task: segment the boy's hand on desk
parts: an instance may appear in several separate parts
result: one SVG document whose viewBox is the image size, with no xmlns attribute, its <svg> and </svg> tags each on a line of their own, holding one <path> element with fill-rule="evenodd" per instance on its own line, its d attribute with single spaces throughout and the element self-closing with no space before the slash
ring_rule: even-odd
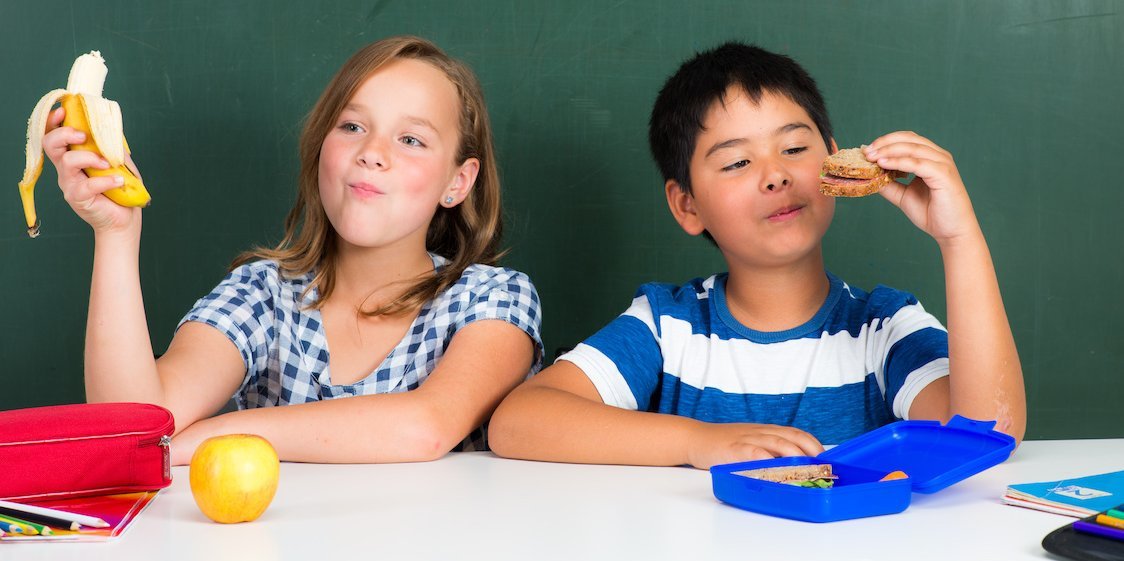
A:
<svg viewBox="0 0 1124 561">
<path fill-rule="evenodd" d="M 85 142 L 85 134 L 70 127 L 60 127 L 66 113 L 59 107 L 48 117 L 47 132 L 43 140 L 44 151 L 57 170 L 58 182 L 65 199 L 80 218 L 92 226 L 96 233 L 122 231 L 140 223 L 141 208 L 128 208 L 120 206 L 105 197 L 102 193 L 120 185 L 114 181 L 120 176 L 88 177 L 82 170 L 89 168 L 107 169 L 109 165 L 100 155 L 84 150 L 68 150 L 69 145 Z M 126 155 L 126 164 L 136 175 L 140 177 L 130 156 Z"/>
<path fill-rule="evenodd" d="M 714 465 L 787 456 L 815 456 L 825 450 L 815 437 L 799 429 L 785 426 L 743 423 L 709 423 L 699 422 L 690 433 L 688 444 L 688 462 L 696 468 L 707 469 Z"/>
<path fill-rule="evenodd" d="M 881 189 L 880 194 L 901 209 L 914 224 L 941 244 L 977 234 L 979 229 L 966 189 L 951 154 L 928 139 L 914 133 L 899 131 L 880 137 L 864 148 L 864 155 L 884 169 L 916 174 L 909 186 L 893 181 Z"/>
</svg>

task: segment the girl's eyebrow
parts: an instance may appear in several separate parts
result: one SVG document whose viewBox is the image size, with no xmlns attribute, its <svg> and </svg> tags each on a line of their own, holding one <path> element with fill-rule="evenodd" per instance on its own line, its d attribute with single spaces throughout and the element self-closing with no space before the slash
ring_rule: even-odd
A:
<svg viewBox="0 0 1124 561">
<path fill-rule="evenodd" d="M 424 127 L 436 132 L 438 129 L 431 121 L 423 117 L 411 115 L 407 115 L 403 118 L 409 123 Z M 365 105 L 357 103 L 349 103 L 344 107 L 343 111 L 364 112 L 367 108 Z"/>
<path fill-rule="evenodd" d="M 433 125 L 430 121 L 422 117 L 412 116 L 406 116 L 406 120 L 411 123 L 430 129 L 435 132 L 437 132 L 437 127 Z"/>
</svg>

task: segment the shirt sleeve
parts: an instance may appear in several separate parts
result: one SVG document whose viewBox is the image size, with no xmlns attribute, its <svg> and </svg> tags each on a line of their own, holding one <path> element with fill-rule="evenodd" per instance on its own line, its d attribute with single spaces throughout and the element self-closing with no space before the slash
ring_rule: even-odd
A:
<svg viewBox="0 0 1124 561">
<path fill-rule="evenodd" d="M 188 322 L 193 321 L 210 325 L 225 335 L 235 346 L 243 358 L 248 378 L 254 373 L 265 369 L 268 361 L 268 345 L 274 334 L 274 297 L 269 289 L 267 280 L 253 264 L 246 264 L 233 270 L 207 295 L 199 299 L 177 326 L 177 330 Z"/>
<path fill-rule="evenodd" d="M 906 420 L 914 399 L 932 382 L 948 375 L 949 371 L 947 332 L 937 319 L 926 311 L 912 295 L 901 293 L 902 297 L 895 303 L 890 303 L 889 313 L 883 312 L 886 318 L 872 336 L 876 337 L 880 360 L 875 374 L 883 387 L 885 399 L 895 418 Z"/>
<path fill-rule="evenodd" d="M 620 408 L 645 411 L 649 409 L 663 372 L 663 359 L 652 307 L 647 294 L 641 293 L 624 313 L 559 359 L 568 361 L 579 367 L 596 387 L 604 403 Z"/>
<path fill-rule="evenodd" d="M 528 275 L 510 269 L 496 268 L 488 278 L 477 287 L 466 309 L 456 317 L 452 331 L 458 331 L 472 322 L 483 320 L 499 320 L 507 322 L 527 333 L 534 343 L 534 356 L 529 375 L 539 371 L 542 367 L 543 355 L 543 345 L 541 335 L 541 304 L 536 290 Z"/>
</svg>

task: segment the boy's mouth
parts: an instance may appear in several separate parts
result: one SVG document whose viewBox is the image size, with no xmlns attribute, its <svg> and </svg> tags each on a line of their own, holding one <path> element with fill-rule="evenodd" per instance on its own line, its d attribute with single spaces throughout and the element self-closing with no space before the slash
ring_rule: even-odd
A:
<svg viewBox="0 0 1124 561">
<path fill-rule="evenodd" d="M 767 216 L 767 220 L 772 221 L 783 221 L 791 219 L 797 216 L 804 207 L 804 205 L 787 205 L 777 209 Z"/>
</svg>

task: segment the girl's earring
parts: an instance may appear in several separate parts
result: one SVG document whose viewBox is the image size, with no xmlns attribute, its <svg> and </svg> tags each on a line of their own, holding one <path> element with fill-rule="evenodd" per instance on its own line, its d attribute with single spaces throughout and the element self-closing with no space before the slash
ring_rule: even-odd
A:
<svg viewBox="0 0 1124 561">
<path fill-rule="evenodd" d="M 455 199 L 451 196 L 447 196 L 444 202 L 447 204 L 452 204 L 454 200 Z"/>
</svg>

